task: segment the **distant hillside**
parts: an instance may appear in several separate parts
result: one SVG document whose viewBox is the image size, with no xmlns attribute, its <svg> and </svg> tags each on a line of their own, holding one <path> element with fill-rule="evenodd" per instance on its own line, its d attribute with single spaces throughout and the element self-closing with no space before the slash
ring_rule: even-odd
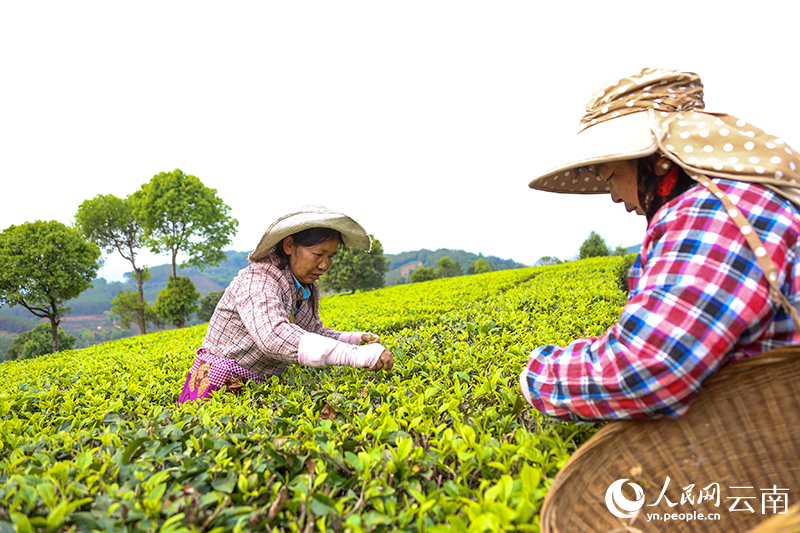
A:
<svg viewBox="0 0 800 533">
<path fill-rule="evenodd" d="M 72 308 L 72 316 L 101 315 L 112 307 L 111 301 L 119 291 L 136 290 L 136 284 L 131 271 L 126 276 L 126 282 L 108 282 L 103 278 L 97 278 L 92 283 L 92 287 L 82 293 L 76 298 L 67 302 L 66 305 Z M 227 251 L 227 261 L 218 267 L 208 268 L 201 272 L 195 267 L 179 268 L 177 273 L 181 276 L 188 276 L 193 281 L 201 295 L 224 290 L 239 270 L 247 265 L 247 252 Z M 158 293 L 165 287 L 172 269 L 171 264 L 150 267 L 151 279 L 144 284 L 145 297 L 150 304 L 154 304 Z M 18 306 L 14 308 L 0 308 L 0 316 L 9 315 L 28 318 L 33 316 L 26 310 Z M 0 329 L 5 329 L 1 324 Z"/>
<path fill-rule="evenodd" d="M 2 361 L 8 348 L 16 337 L 20 334 L 30 330 L 40 323 L 40 319 L 34 317 L 28 313 L 27 317 L 0 314 L 0 361 Z"/>
<path fill-rule="evenodd" d="M 640 253 L 641 248 L 641 244 L 636 244 L 638 245 L 633 245 L 626 248 L 625 249 L 627 254 L 631 254 L 635 253 L 636 254 Z"/>
<path fill-rule="evenodd" d="M 386 285 L 392 285 L 407 282 L 410 272 L 419 267 L 437 267 L 438 260 L 444 256 L 460 263 L 465 273 L 467 268 L 481 256 L 493 270 L 504 270 L 520 268 L 527 266 L 510 259 L 501 259 L 494 256 L 485 256 L 461 250 L 441 249 L 433 251 L 425 249 L 415 251 L 403 252 L 399 254 L 385 254 L 386 258 L 390 260 L 390 271 L 385 275 Z"/>
<path fill-rule="evenodd" d="M 93 280 L 93 286 L 65 304 L 73 309 L 62 325 L 69 334 L 76 334 L 83 328 L 96 329 L 110 326 L 111 322 L 102 315 L 112 307 L 111 301 L 119 291 L 136 290 L 136 283 L 130 271 L 123 282 L 107 282 L 103 277 Z M 409 272 L 420 266 L 435 266 L 440 258 L 446 256 L 461 263 L 464 270 L 480 256 L 496 271 L 527 266 L 514 261 L 457 250 L 441 249 L 434 251 L 422 250 L 385 255 L 390 261 L 390 269 L 385 278 L 387 286 L 408 281 Z M 201 271 L 195 267 L 179 268 L 179 275 L 190 277 L 202 296 L 214 291 L 223 291 L 239 271 L 247 265 L 247 252 L 227 251 L 227 262 L 219 266 Z M 12 308 L 0 308 L 0 330 L 15 335 L 31 329 L 40 321 L 20 306 Z M 144 284 L 145 297 L 150 304 L 154 304 L 158 293 L 165 287 L 171 271 L 171 264 L 150 267 L 151 279 Z"/>
<path fill-rule="evenodd" d="M 0 314 L 0 331 L 3 331 L 14 334 L 18 334 L 23 333 L 32 329 L 42 320 L 34 316 L 25 310 L 26 315 L 18 316 L 7 314 Z"/>
</svg>

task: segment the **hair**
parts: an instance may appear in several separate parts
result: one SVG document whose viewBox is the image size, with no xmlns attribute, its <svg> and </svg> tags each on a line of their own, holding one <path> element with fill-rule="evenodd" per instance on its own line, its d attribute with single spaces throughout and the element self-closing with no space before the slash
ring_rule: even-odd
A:
<svg viewBox="0 0 800 533">
<path fill-rule="evenodd" d="M 331 240 L 336 240 L 340 243 L 343 243 L 343 238 L 341 233 L 337 230 L 329 228 L 319 227 L 307 229 L 291 235 L 295 244 L 302 246 L 309 247 Z M 279 260 L 279 268 L 283 269 L 287 267 L 289 263 L 289 258 L 283 249 L 284 238 L 276 245 L 275 252 Z"/>
<path fill-rule="evenodd" d="M 669 173 L 663 176 L 658 176 L 654 170 L 654 163 L 660 152 L 656 152 L 655 156 L 642 157 L 637 159 L 637 182 L 639 203 L 645 213 L 647 220 L 650 221 L 655 214 L 662 206 L 697 184 L 686 172 L 681 166 L 673 162 Z"/>
</svg>

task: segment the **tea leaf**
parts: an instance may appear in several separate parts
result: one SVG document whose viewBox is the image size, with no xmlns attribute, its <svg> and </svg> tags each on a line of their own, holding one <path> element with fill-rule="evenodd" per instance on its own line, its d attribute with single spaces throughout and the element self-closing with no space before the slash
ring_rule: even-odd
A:
<svg viewBox="0 0 800 533">
<path fill-rule="evenodd" d="M 574 337 L 602 330 L 614 322 L 625 299 L 616 282 L 618 258 L 601 258 L 548 266 L 444 279 L 347 295 L 329 295 L 318 301 L 323 324 L 341 331 L 374 331 L 395 357 L 394 372 L 374 374 L 342 366 L 319 370 L 295 365 L 259 384 L 244 383 L 236 394 L 220 391 L 207 400 L 176 404 L 207 325 L 158 332 L 25 360 L 0 362 L 0 531 L 90 531 L 166 532 L 302 531 L 537 531 L 538 514 L 550 481 L 577 446 L 597 431 L 594 424 L 549 422 L 530 408 L 519 393 L 518 375 L 532 349 L 543 344 L 569 342 Z"/>
</svg>

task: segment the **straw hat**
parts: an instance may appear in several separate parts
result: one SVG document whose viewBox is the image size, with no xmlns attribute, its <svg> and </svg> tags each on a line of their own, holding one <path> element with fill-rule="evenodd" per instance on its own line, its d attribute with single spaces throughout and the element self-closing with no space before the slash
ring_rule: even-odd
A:
<svg viewBox="0 0 800 533">
<path fill-rule="evenodd" d="M 367 251 L 371 250 L 371 239 L 363 227 L 352 218 L 341 212 L 334 211 L 322 206 L 305 206 L 279 218 L 269 226 L 256 248 L 249 256 L 249 262 L 258 262 L 274 251 L 275 246 L 286 237 L 307 229 L 320 227 L 333 229 L 341 232 L 345 246 L 358 248 Z"/>
<path fill-rule="evenodd" d="M 577 137 L 565 144 L 569 155 L 531 181 L 530 187 L 539 190 L 564 193 L 593 194 L 610 192 L 607 183 L 594 173 L 589 165 L 644 157 L 659 151 L 686 170 L 688 176 L 703 175 L 760 183 L 800 205 L 800 159 L 795 151 L 777 137 L 731 115 L 704 112 L 703 85 L 697 74 L 672 70 L 646 68 L 631 76 L 609 81 L 593 95 L 587 106 Z"/>
</svg>

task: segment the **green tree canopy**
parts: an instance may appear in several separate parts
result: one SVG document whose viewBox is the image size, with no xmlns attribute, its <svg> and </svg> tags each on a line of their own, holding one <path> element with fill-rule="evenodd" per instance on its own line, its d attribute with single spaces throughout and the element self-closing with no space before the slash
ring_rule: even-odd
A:
<svg viewBox="0 0 800 533">
<path fill-rule="evenodd" d="M 467 274 L 469 275 L 485 273 L 489 272 L 492 270 L 490 265 L 485 261 L 483 257 L 480 257 L 467 267 Z"/>
<path fill-rule="evenodd" d="M 37 317 L 48 318 L 51 324 L 52 352 L 60 351 L 60 343 L 57 330 L 62 318 L 72 310 L 62 304 L 68 300 L 77 296 L 90 286 L 100 266 L 100 250 L 96 244 L 86 241 L 79 231 L 56 221 L 39 221 L 16 226 L 12 225 L 0 234 L 0 305 L 20 305 Z"/>
<path fill-rule="evenodd" d="M 533 265 L 536 266 L 555 265 L 563 263 L 562 260 L 554 256 L 543 256 Z"/>
<path fill-rule="evenodd" d="M 94 345 L 96 341 L 95 333 L 91 330 L 87 328 L 82 328 L 78 337 L 76 347 L 79 348 L 85 348 Z"/>
<path fill-rule="evenodd" d="M 598 234 L 596 232 L 592 231 L 585 241 L 582 244 L 579 250 L 579 259 L 584 259 L 594 257 L 611 256 L 611 251 L 605 242 L 605 240 Z"/>
<path fill-rule="evenodd" d="M 171 276 L 166 286 L 159 294 L 153 309 L 158 316 L 165 321 L 171 323 L 177 327 L 184 327 L 189 317 L 199 309 L 198 302 L 200 295 L 191 279 L 187 277 L 173 277 Z"/>
<path fill-rule="evenodd" d="M 320 280 L 321 288 L 328 290 L 336 291 L 349 290 L 352 294 L 359 290 L 366 290 L 379 288 L 384 285 L 384 276 L 389 268 L 389 262 L 384 256 L 383 249 L 381 243 L 371 235 L 372 239 L 372 247 L 370 252 L 341 245 L 331 267 Z"/>
<path fill-rule="evenodd" d="M 413 283 L 422 282 L 436 279 L 437 277 L 434 267 L 419 267 L 411 272 L 410 277 L 410 281 Z"/>
<path fill-rule="evenodd" d="M 436 269 L 436 273 L 437 277 L 442 278 L 454 277 L 463 275 L 463 271 L 459 261 L 454 261 L 448 257 L 443 257 L 438 260 L 438 266 Z"/>
<path fill-rule="evenodd" d="M 120 318 L 120 322 L 123 328 L 129 329 L 132 323 L 138 323 L 142 316 L 146 323 L 152 324 L 155 328 L 162 328 L 165 324 L 146 301 L 140 304 L 139 295 L 133 291 L 119 291 L 116 296 L 112 300 L 111 312 Z"/>
<path fill-rule="evenodd" d="M 75 227 L 89 240 L 104 248 L 109 255 L 116 250 L 122 257 L 130 262 L 135 274 L 138 291 L 138 306 L 136 310 L 136 318 L 141 334 L 146 333 L 146 319 L 145 314 L 147 306 L 142 285 L 150 278 L 145 267 L 137 266 L 136 259 L 139 249 L 143 246 L 144 232 L 141 211 L 134 207 L 141 195 L 136 193 L 123 200 L 113 195 L 98 195 L 94 198 L 81 203 L 75 217 Z"/>
<path fill-rule="evenodd" d="M 197 318 L 202 322 L 208 322 L 212 316 L 219 301 L 223 295 L 225 291 L 219 291 L 217 292 L 212 292 L 201 298 L 199 304 L 199 309 L 196 313 Z"/>
<path fill-rule="evenodd" d="M 6 353 L 6 360 L 29 359 L 54 352 L 50 326 L 47 324 L 40 324 L 30 331 L 23 333 L 16 337 Z M 71 350 L 74 346 L 76 341 L 76 337 L 71 335 L 67 335 L 62 328 L 58 327 L 57 332 L 59 343 L 59 351 Z"/>
<path fill-rule="evenodd" d="M 181 251 L 190 257 L 181 266 L 189 265 L 200 268 L 221 264 L 227 257 L 223 248 L 231 243 L 231 238 L 235 235 L 238 221 L 229 215 L 230 209 L 217 194 L 216 190 L 207 187 L 196 177 L 177 169 L 171 172 L 162 172 L 154 176 L 149 183 L 143 185 L 136 202 L 138 212 L 145 224 L 145 241 L 153 253 L 171 252 L 173 276 L 177 278 L 177 255 Z"/>
</svg>

